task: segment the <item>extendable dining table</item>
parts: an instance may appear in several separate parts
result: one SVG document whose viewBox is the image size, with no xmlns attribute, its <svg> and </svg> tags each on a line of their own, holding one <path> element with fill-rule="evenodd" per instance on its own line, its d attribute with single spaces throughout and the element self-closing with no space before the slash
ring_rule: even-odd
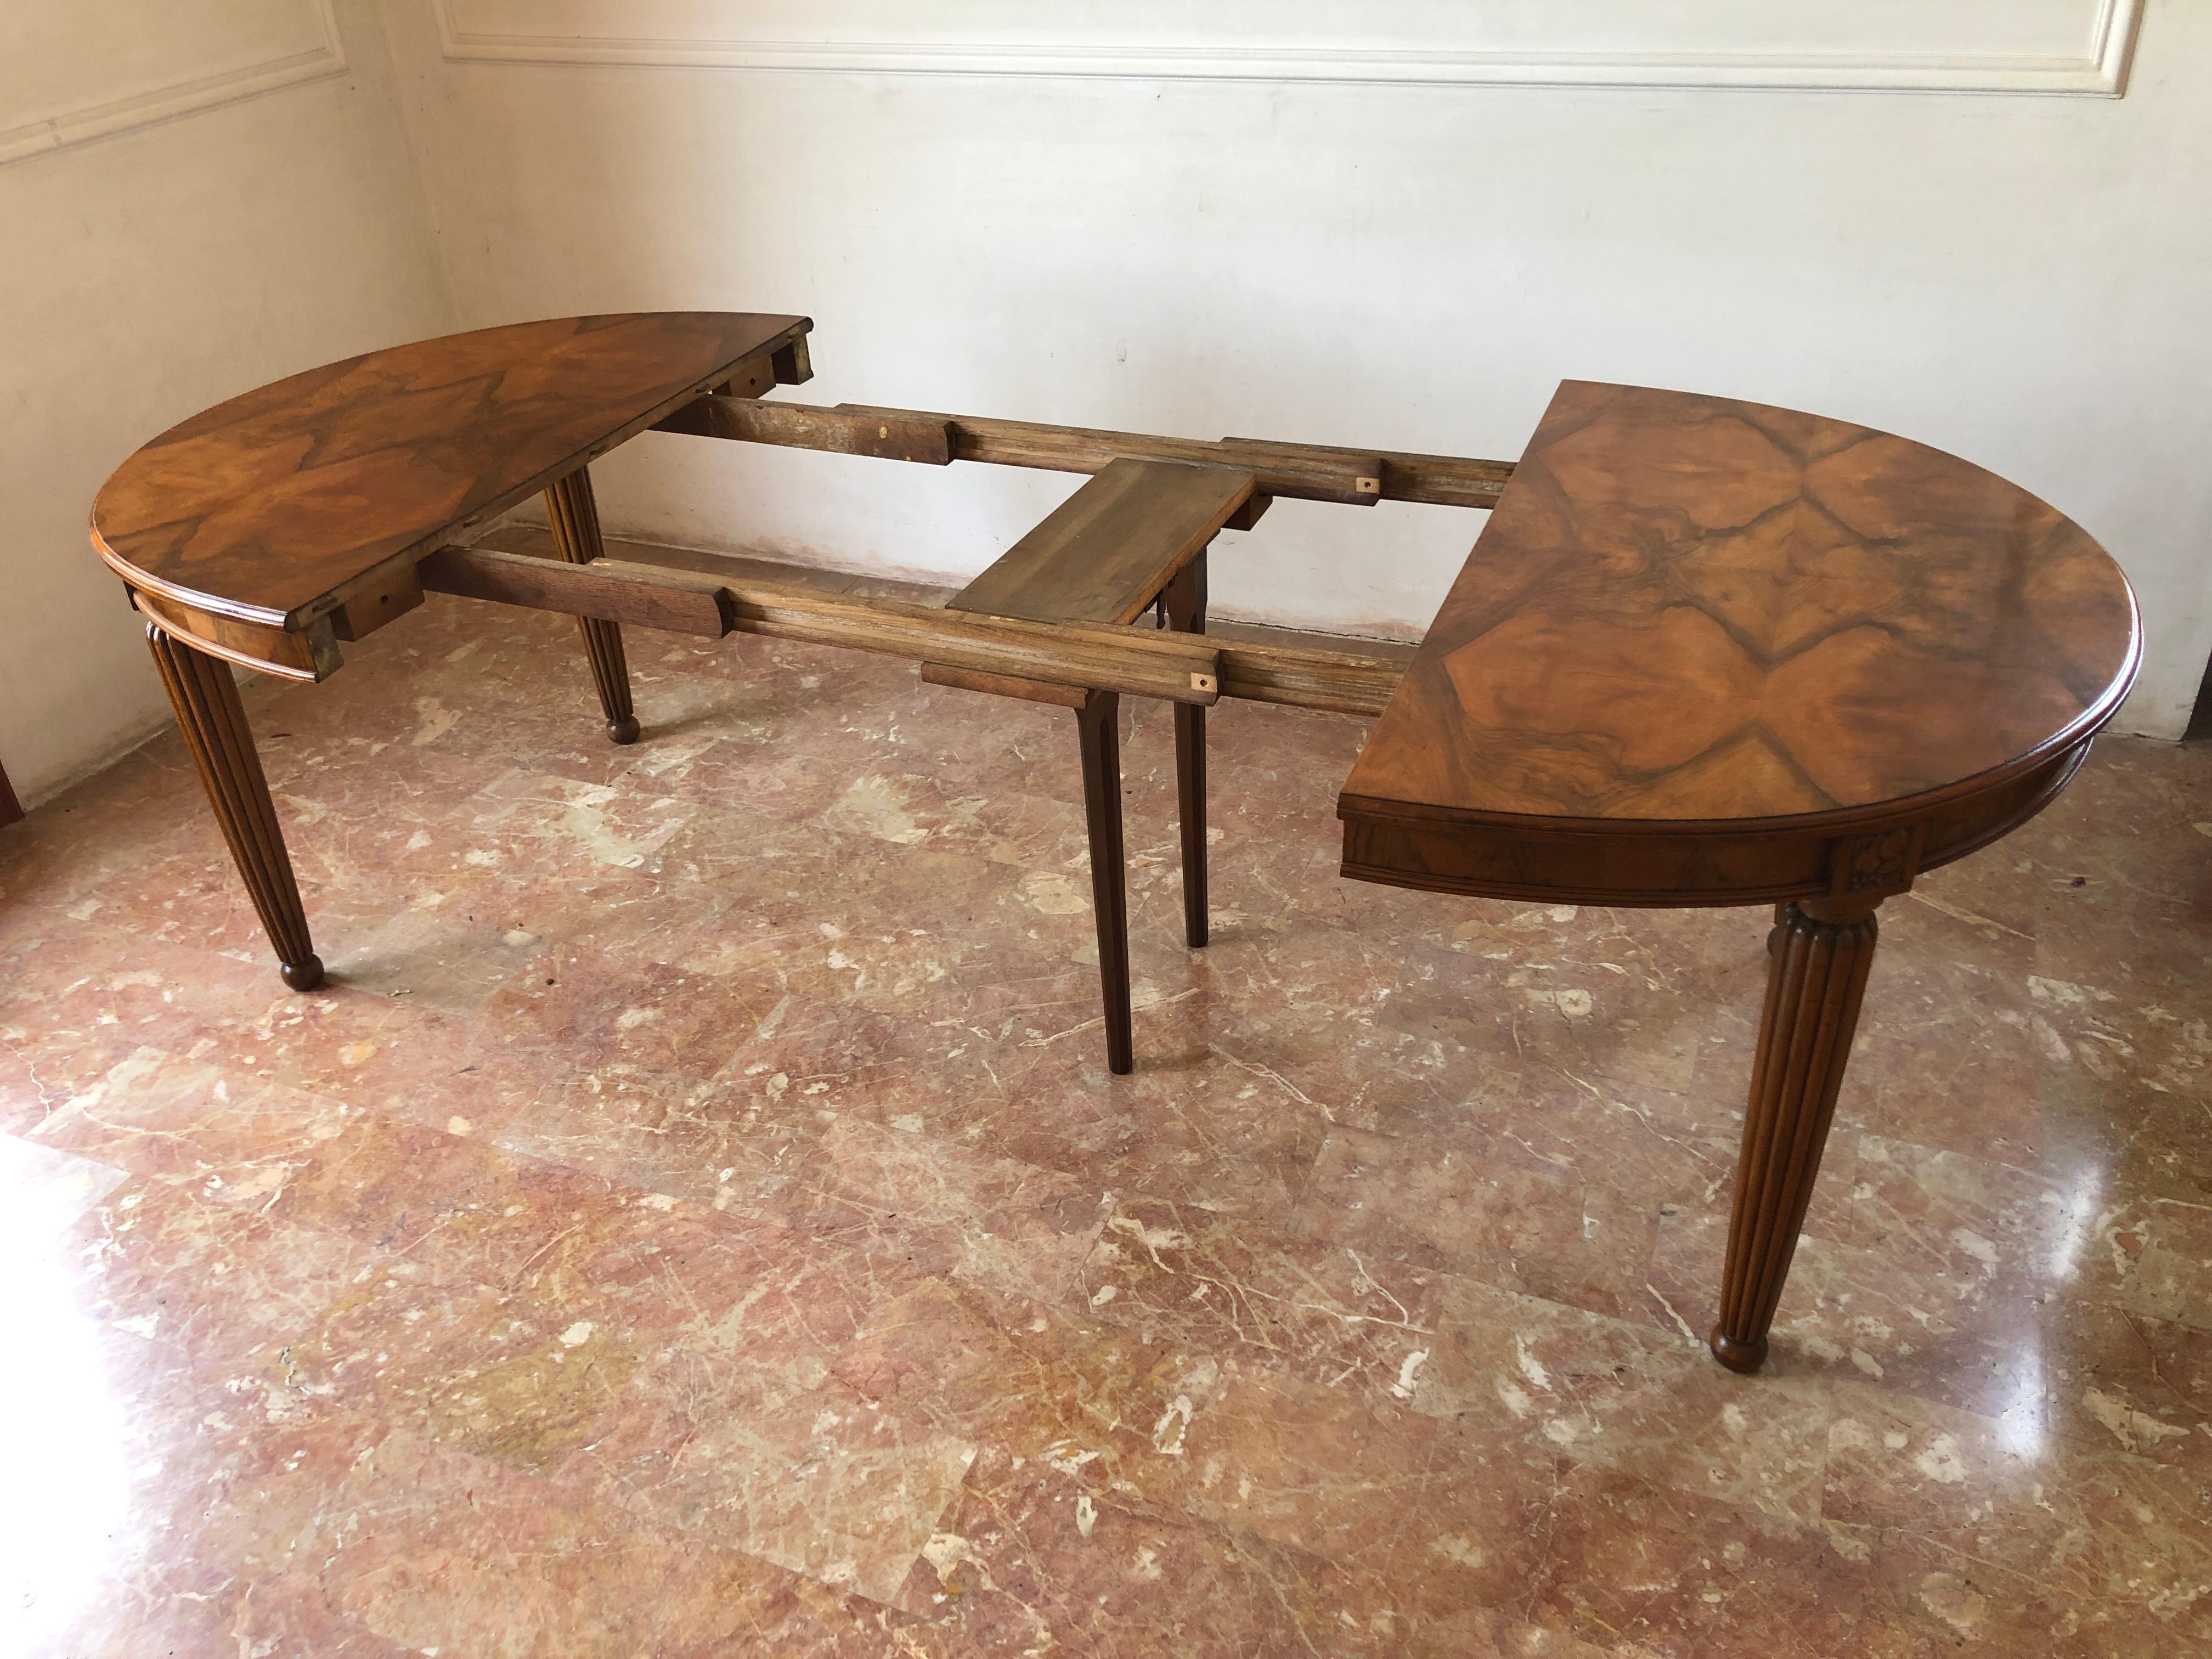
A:
<svg viewBox="0 0 2212 1659">
<path fill-rule="evenodd" d="M 1152 696 L 1174 704 L 1186 940 L 1207 941 L 1205 711 L 1224 696 L 1370 716 L 1375 723 L 1339 799 L 1346 877 L 1452 895 L 1634 908 L 1740 906 L 1767 909 L 1768 984 L 1749 1087 L 1712 1354 L 1738 1372 L 1759 1368 L 1844 1076 L 1885 901 L 2027 821 L 2062 792 L 2133 684 L 2142 647 L 2134 596 L 2117 564 L 2075 524 L 2022 489 L 1942 451 L 1846 422 L 1714 396 L 1574 380 L 1560 385 L 1518 463 L 1252 439 L 1205 441 L 773 398 L 811 376 L 807 318 L 696 311 L 520 323 L 375 351 L 252 390 L 170 428 L 125 460 L 97 496 L 91 538 L 138 610 L 186 743 L 289 986 L 312 992 L 324 974 L 230 665 L 309 682 L 337 672 L 349 647 L 438 592 L 574 616 L 609 739 L 638 741 L 622 629 L 768 635 L 906 657 L 933 683 L 1072 710 L 1086 817 L 1109 1069 L 1133 1066 L 1119 774 L 1119 698 Z M 928 464 L 986 463 L 1086 476 L 1063 503 L 941 606 L 605 557 L 588 463 L 647 431 Z M 1206 635 L 1207 551 L 1221 532 L 1252 532 L 1277 496 L 1371 509 L 1401 501 L 1487 510 L 1490 518 L 1411 663 L 1375 651 L 1224 640 Z M 504 513 L 543 493 L 559 560 L 474 544 Z"/>
</svg>

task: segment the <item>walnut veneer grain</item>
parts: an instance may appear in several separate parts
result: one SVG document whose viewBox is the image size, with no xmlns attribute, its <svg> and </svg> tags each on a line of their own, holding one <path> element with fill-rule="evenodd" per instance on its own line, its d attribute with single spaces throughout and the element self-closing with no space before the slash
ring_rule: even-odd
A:
<svg viewBox="0 0 2212 1659">
<path fill-rule="evenodd" d="M 298 374 L 229 400 L 173 427 L 132 455 L 100 489 L 91 519 L 94 548 L 130 585 L 246 623 L 293 631 L 343 604 L 390 566 L 408 563 L 474 522 L 504 511 L 677 408 L 747 359 L 774 353 L 811 327 L 806 318 L 726 313 L 665 313 L 575 318 L 503 326 L 380 350 Z"/>
<path fill-rule="evenodd" d="M 635 738 L 621 622 L 719 636 L 739 629 L 908 655 L 944 683 L 1062 703 L 1077 712 L 1109 1068 L 1133 1066 L 1117 714 L 1122 691 L 1175 702 L 1187 943 L 1206 943 L 1204 707 L 1223 694 L 1382 714 L 1340 798 L 1347 876 L 1474 895 L 1668 907 L 1780 902 L 1711 1352 L 1739 1371 L 1760 1365 L 1842 1085 L 1886 896 L 2022 823 L 2063 788 L 2133 682 L 2142 644 L 2133 596 L 2116 565 L 2077 526 L 2025 491 L 1951 455 L 1847 422 L 1723 398 L 1582 382 L 1563 384 L 1520 465 L 1231 441 L 1217 444 L 855 408 L 746 416 L 733 399 L 806 380 L 805 319 L 678 313 L 525 325 L 372 354 L 252 392 L 173 429 L 119 469 L 94 507 L 94 544 L 133 592 L 212 803 L 291 984 L 320 979 L 274 810 L 223 659 L 320 679 L 354 641 L 440 589 L 578 615 L 611 737 Z M 957 459 L 1093 471 L 1093 480 L 946 606 L 772 587 L 736 576 L 604 560 L 586 461 L 656 422 L 671 430 L 945 464 Z M 1267 495 L 1497 503 L 1492 519 L 1411 664 L 1330 652 L 1205 644 L 1206 547 L 1221 527 L 1253 525 Z M 453 532 L 544 488 L 562 562 L 443 544 Z M 1171 635 L 1129 627 L 1155 601 Z"/>
<path fill-rule="evenodd" d="M 1878 933 L 1877 908 L 1926 869 L 2001 836 L 2056 797 L 2129 691 L 2141 657 L 2133 593 L 2116 565 L 2080 527 L 2022 489 L 1941 451 L 1840 421 L 1713 397 L 1572 381 L 1564 383 L 1340 797 L 1347 876 L 1474 895 L 1656 906 L 1726 905 L 1780 899 L 1711 1352 L 1732 1370 L 1759 1369 L 1839 1094 Z"/>
<path fill-rule="evenodd" d="M 1907 885 L 1913 872 L 1982 844 L 2046 801 L 2127 693 L 2141 656 L 2132 592 L 2114 562 L 2079 526 L 2020 488 L 1941 451 L 1849 423 L 1721 398 L 1573 381 L 1564 384 L 1344 788 L 1347 873 L 1472 893 L 1557 896 L 1620 903 L 1730 903 Z"/>
</svg>

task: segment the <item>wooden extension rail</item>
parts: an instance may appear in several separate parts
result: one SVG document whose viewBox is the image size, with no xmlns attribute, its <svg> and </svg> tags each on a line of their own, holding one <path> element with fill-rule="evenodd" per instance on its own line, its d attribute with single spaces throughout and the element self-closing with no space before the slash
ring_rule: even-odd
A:
<svg viewBox="0 0 2212 1659">
<path fill-rule="evenodd" d="M 706 395 L 660 420 L 654 430 L 943 465 L 956 460 L 1095 475 L 1116 459 L 1173 461 L 1231 467 L 1256 475 L 1260 495 L 1367 505 L 1383 499 L 1486 509 L 1494 505 L 1515 469 L 1506 462 L 1231 438 L 1218 442 L 847 404 L 829 408 L 763 402 L 750 397 Z"/>
<path fill-rule="evenodd" d="M 864 650 L 974 671 L 1206 706 L 1224 696 L 1353 714 L 1378 714 L 1395 688 L 1402 666 L 1384 658 L 1301 647 L 1216 641 L 1201 635 L 1134 627 L 1024 621 L 881 598 L 827 593 L 803 587 L 608 559 L 578 565 L 493 550 L 453 545 L 440 549 L 416 566 L 423 590 L 708 637 L 744 632 Z"/>
</svg>

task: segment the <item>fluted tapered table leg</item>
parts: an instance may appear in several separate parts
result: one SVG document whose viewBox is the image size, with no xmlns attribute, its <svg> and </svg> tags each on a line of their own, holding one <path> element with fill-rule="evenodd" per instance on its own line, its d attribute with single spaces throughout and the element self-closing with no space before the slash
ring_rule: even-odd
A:
<svg viewBox="0 0 2212 1659">
<path fill-rule="evenodd" d="M 580 630 L 611 741 L 620 745 L 635 743 L 641 728 L 634 713 L 625 653 L 619 624 L 595 618 L 579 617 Z M 587 469 L 580 467 L 549 487 L 544 493 L 552 532 L 562 558 L 581 565 L 601 556 L 604 550 L 595 499 Z"/>
<path fill-rule="evenodd" d="M 1808 1208 L 1852 1042 L 1878 933 L 1873 902 L 1814 901 L 1785 905 L 1771 936 L 1769 981 L 1736 1176 L 1719 1319 L 1708 1339 L 1719 1363 L 1737 1372 L 1755 1372 L 1766 1358 L 1769 1332 Z"/>
<path fill-rule="evenodd" d="M 191 647 L 151 623 L 147 630 L 149 647 L 210 800 L 263 926 L 283 964 L 282 977 L 295 990 L 312 990 L 323 982 L 324 965 L 313 952 L 299 890 L 230 665 Z"/>
</svg>

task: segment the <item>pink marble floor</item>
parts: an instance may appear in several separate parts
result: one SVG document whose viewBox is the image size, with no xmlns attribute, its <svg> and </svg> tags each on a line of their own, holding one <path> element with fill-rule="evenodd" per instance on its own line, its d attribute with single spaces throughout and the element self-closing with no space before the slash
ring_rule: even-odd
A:
<svg viewBox="0 0 2212 1659">
<path fill-rule="evenodd" d="M 175 739 L 163 739 L 0 836 L 0 1159 L 8 1304 L 0 1650 L 66 1656 L 982 1655 L 2184 1655 L 2212 1650 L 2212 754 L 2112 739 L 2044 818 L 1890 907 L 1851 1078 L 1765 1374 L 1737 1379 L 1705 1358 L 1766 919 L 1452 901 L 1340 881 L 1332 805 L 1362 722 L 1225 703 L 1214 717 L 1214 945 L 1181 947 L 1169 722 L 1139 707 L 1126 750 L 1139 1072 L 1103 1071 L 1073 731 L 1066 713 L 924 687 L 904 665 L 763 641 L 629 636 L 645 743 L 607 746 L 567 622 L 437 599 L 360 647 L 332 683 L 248 694 L 332 988 L 284 991 Z"/>
</svg>

